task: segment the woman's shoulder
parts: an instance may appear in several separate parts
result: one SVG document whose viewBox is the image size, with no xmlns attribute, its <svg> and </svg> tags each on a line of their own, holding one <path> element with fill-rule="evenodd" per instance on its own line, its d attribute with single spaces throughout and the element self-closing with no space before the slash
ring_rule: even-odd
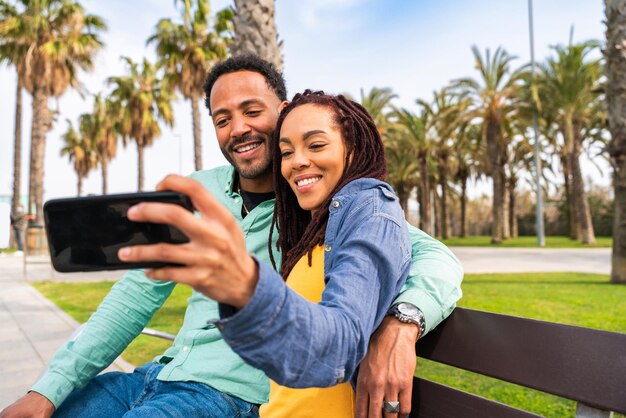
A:
<svg viewBox="0 0 626 418">
<path fill-rule="evenodd" d="M 382 215 L 390 218 L 400 223 L 404 219 L 402 210 L 397 197 L 391 186 L 387 183 L 373 178 L 360 178 L 352 181 L 342 188 L 334 197 L 331 202 L 330 207 L 331 213 L 342 208 L 352 216 L 366 217 L 371 216 Z"/>
</svg>

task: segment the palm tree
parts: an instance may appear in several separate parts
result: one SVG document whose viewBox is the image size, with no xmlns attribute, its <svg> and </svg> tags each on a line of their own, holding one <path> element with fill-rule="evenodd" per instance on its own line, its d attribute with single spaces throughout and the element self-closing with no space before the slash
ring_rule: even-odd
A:
<svg viewBox="0 0 626 418">
<path fill-rule="evenodd" d="M 70 87 L 78 87 L 77 73 L 79 69 L 88 70 L 93 67 L 92 59 L 102 46 L 98 33 L 106 29 L 102 20 L 97 16 L 85 14 L 83 7 L 79 3 L 69 0 L 19 0 L 14 9 L 14 14 L 8 18 L 1 34 L 3 42 L 11 42 L 27 48 L 21 73 L 23 86 L 32 96 L 31 157 L 29 195 L 29 214 L 35 212 L 35 224 L 43 224 L 42 206 L 43 198 L 44 155 L 46 135 L 53 122 L 48 106 L 48 97 L 59 97 Z"/>
<path fill-rule="evenodd" d="M 454 180 L 460 184 L 461 188 L 461 192 L 459 197 L 460 203 L 460 234 L 459 236 L 463 238 L 467 236 L 466 227 L 467 187 L 467 183 L 470 177 L 477 175 L 480 169 L 480 158 L 486 154 L 481 148 L 481 130 L 479 125 L 475 124 L 465 123 L 460 128 L 457 134 L 452 148 L 454 157 L 457 162 L 456 172 L 454 174 Z"/>
<path fill-rule="evenodd" d="M 626 143 L 626 120 L 623 115 L 626 107 L 626 99 L 622 92 L 626 91 L 626 49 L 623 34 L 626 29 L 626 0 L 605 0 L 605 9 L 607 28 L 606 34 L 607 40 L 605 51 L 606 66 L 605 71 L 607 79 L 605 92 L 608 106 L 608 124 L 611 135 L 611 141 L 608 147 L 614 170 L 613 180 L 615 197 L 615 217 L 614 221 L 611 278 L 612 283 L 626 284 Z"/>
<path fill-rule="evenodd" d="M 118 122 L 121 109 L 115 105 L 110 98 L 103 99 L 100 93 L 95 96 L 93 110 L 91 116 L 93 120 L 92 130 L 89 133 L 94 142 L 96 152 L 97 162 L 101 169 L 102 181 L 102 194 L 108 194 L 108 164 L 116 155 L 119 132 Z"/>
<path fill-rule="evenodd" d="M 540 75 L 538 79 L 539 97 L 545 110 L 553 114 L 563 141 L 561 160 L 563 164 L 565 173 L 569 172 L 570 178 L 566 180 L 571 201 L 570 213 L 579 223 L 582 242 L 586 244 L 594 243 L 595 239 L 589 206 L 584 189 L 584 182 L 580 166 L 580 158 L 586 138 L 583 134 L 589 123 L 596 120 L 599 96 L 599 82 L 601 70 L 600 60 L 587 60 L 587 55 L 598 46 L 597 42 L 591 41 L 567 47 L 559 46 L 555 47 L 556 57 L 549 57 L 546 62 L 540 66 Z"/>
<path fill-rule="evenodd" d="M 404 145 L 405 152 L 412 148 L 417 156 L 417 164 L 419 168 L 419 185 L 418 192 L 420 211 L 420 228 L 425 232 L 432 235 L 433 231 L 431 219 L 431 193 L 430 180 L 432 145 L 428 141 L 426 133 L 426 128 L 430 123 L 430 113 L 423 111 L 419 116 L 406 109 L 399 109 L 394 112 L 394 117 L 398 124 L 402 128 L 401 135 L 405 136 Z"/>
<path fill-rule="evenodd" d="M 280 72 L 283 68 L 282 45 L 282 41 L 278 42 L 278 36 L 275 19 L 275 5 L 274 0 L 234 0 L 235 9 L 235 13 L 233 22 L 235 35 L 233 44 L 230 47 L 231 55 L 237 55 L 247 53 L 252 53 L 257 55 L 273 64 Z"/>
<path fill-rule="evenodd" d="M 126 76 L 109 78 L 108 83 L 114 86 L 111 95 L 111 99 L 115 107 L 120 110 L 118 124 L 120 133 L 124 140 L 131 138 L 136 142 L 138 153 L 138 190 L 142 192 L 144 183 L 144 150 L 146 146 L 150 146 L 161 133 L 159 119 L 169 126 L 173 126 L 174 120 L 171 102 L 173 98 L 173 89 L 161 75 L 159 65 L 154 65 L 144 59 L 141 68 L 128 57 L 123 57 L 129 68 L 130 74 Z"/>
<path fill-rule="evenodd" d="M 156 33 L 149 38 L 147 44 L 156 42 L 157 53 L 166 71 L 168 77 L 172 77 L 172 82 L 185 98 L 191 102 L 194 143 L 195 167 L 196 171 L 202 170 L 201 116 L 198 103 L 204 95 L 203 87 L 207 72 L 214 64 L 227 56 L 227 46 L 231 40 L 232 23 L 233 13 L 231 9 L 225 9 L 218 13 L 211 28 L 209 0 L 196 0 L 195 10 L 192 10 L 192 0 L 184 0 L 181 12 L 183 23 L 177 24 L 168 18 L 159 20 L 156 29 Z"/>
<path fill-rule="evenodd" d="M 360 94 L 360 103 L 368 112 L 374 121 L 382 137 L 393 126 L 393 122 L 390 118 L 390 113 L 392 110 L 392 106 L 391 101 L 399 96 L 392 91 L 392 88 L 380 88 L 374 87 L 366 94 L 362 88 Z"/>
<path fill-rule="evenodd" d="M 88 175 L 89 171 L 96 167 L 97 162 L 96 157 L 94 141 L 83 134 L 89 132 L 77 132 L 72 125 L 71 121 L 67 120 L 68 128 L 62 138 L 65 145 L 61 150 L 60 155 L 63 156 L 67 155 L 70 161 L 73 162 L 73 167 L 77 175 L 77 196 L 81 197 L 82 191 L 83 179 Z M 86 114 L 81 116 L 80 131 L 84 130 L 89 131 L 92 129 L 93 120 L 91 115 Z"/>
<path fill-rule="evenodd" d="M 472 50 L 480 76 L 478 80 L 470 78 L 459 79 L 454 82 L 454 87 L 472 99 L 473 116 L 481 119 L 483 134 L 486 139 L 489 162 L 489 171 L 493 181 L 492 232 L 491 243 L 499 243 L 503 240 L 504 224 L 504 202 L 505 190 L 506 138 L 503 131 L 503 125 L 513 108 L 512 103 L 516 88 L 517 74 L 511 71 L 510 64 L 516 57 L 509 55 L 503 48 L 497 48 L 492 57 L 488 48 L 483 59 L 478 48 L 473 45 Z"/>
<path fill-rule="evenodd" d="M 433 92 L 433 100 L 431 104 L 418 98 L 417 103 L 430 117 L 431 125 L 426 127 L 430 142 L 433 146 L 437 164 L 437 172 L 438 182 L 441 189 L 441 210 L 440 214 L 441 224 L 441 236 L 445 239 L 449 238 L 448 223 L 448 181 L 451 170 L 451 158 L 453 154 L 453 145 L 461 127 L 465 123 L 469 101 L 460 96 L 452 94 L 445 88 L 440 91 Z"/>
</svg>

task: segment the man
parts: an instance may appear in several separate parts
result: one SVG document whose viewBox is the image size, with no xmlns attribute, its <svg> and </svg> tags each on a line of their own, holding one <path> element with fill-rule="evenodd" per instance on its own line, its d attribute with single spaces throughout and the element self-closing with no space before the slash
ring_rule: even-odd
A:
<svg viewBox="0 0 626 418">
<path fill-rule="evenodd" d="M 263 373 L 249 366 L 228 347 L 209 320 L 219 318 L 217 303 L 195 292 L 190 299 L 183 325 L 172 347 L 150 364 L 139 368 L 132 374 L 110 373 L 95 378 L 141 331 L 172 291 L 174 283 L 152 281 L 139 271 L 131 271 L 116 283 L 77 339 L 64 345 L 53 359 L 47 372 L 33 387 L 29 393 L 3 412 L 2 417 L 20 416 L 39 410 L 42 416 L 50 416 L 56 407 L 66 416 L 94 413 L 111 416 L 120 415 L 130 409 L 129 416 L 156 416 L 172 409 L 189 416 L 247 416 L 256 412 L 254 405 L 267 401 L 269 385 Z M 273 210 L 270 142 L 280 110 L 286 103 L 286 91 L 283 77 L 270 64 L 253 56 L 239 56 L 217 65 L 210 73 L 205 86 L 206 104 L 212 117 L 220 147 L 231 166 L 193 173 L 191 177 L 201 182 L 238 220 L 245 234 L 246 248 L 262 262 L 269 261 L 267 242 Z M 422 311 L 409 312 L 406 305 L 396 306 L 371 340 L 369 356 L 362 362 L 357 391 L 358 415 L 382 416 L 383 400 L 400 403 L 400 414 L 410 411 L 410 388 L 415 362 L 414 344 L 418 337 L 434 327 L 450 313 L 459 297 L 462 272 L 457 259 L 441 244 L 419 231 L 414 231 L 412 281 L 395 302 L 409 302 Z M 202 252 L 202 242 L 192 240 L 183 250 L 188 253 L 187 274 L 202 275 L 202 264 L 211 256 Z M 204 401 L 207 397 L 224 408 L 207 412 Z M 393 314 L 403 319 L 407 316 L 413 323 L 401 323 Z"/>
</svg>

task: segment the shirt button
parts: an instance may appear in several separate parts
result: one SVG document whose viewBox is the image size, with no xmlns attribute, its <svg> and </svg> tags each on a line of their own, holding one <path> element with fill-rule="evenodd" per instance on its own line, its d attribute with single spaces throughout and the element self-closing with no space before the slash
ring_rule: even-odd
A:
<svg viewBox="0 0 626 418">
<path fill-rule="evenodd" d="M 324 250 L 327 252 L 329 252 L 333 249 L 332 248 L 331 246 L 327 244 L 327 245 L 324 246 Z"/>
<path fill-rule="evenodd" d="M 345 377 L 341 376 L 336 379 L 336 383 L 340 384 L 343 383 L 344 379 L 344 378 Z"/>
<path fill-rule="evenodd" d="M 335 200 L 335 201 L 332 202 L 332 207 L 334 208 L 338 208 L 340 206 L 340 202 Z"/>
<path fill-rule="evenodd" d="M 185 352 L 189 351 L 189 347 L 187 346 L 183 346 L 182 351 Z"/>
</svg>

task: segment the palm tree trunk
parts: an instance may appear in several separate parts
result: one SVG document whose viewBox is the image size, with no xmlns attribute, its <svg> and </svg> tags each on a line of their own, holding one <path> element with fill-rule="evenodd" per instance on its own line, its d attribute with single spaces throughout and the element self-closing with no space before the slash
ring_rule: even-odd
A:
<svg viewBox="0 0 626 418">
<path fill-rule="evenodd" d="M 579 217 L 581 233 L 581 242 L 584 244 L 592 244 L 596 241 L 588 202 L 584 188 L 584 182 L 581 171 L 579 158 L 580 152 L 580 143 L 576 142 L 571 157 L 572 179 L 572 190 L 573 198 L 577 211 Z"/>
<path fill-rule="evenodd" d="M 504 203 L 503 194 L 504 188 L 502 182 L 504 175 L 504 168 L 500 160 L 501 155 L 499 147 L 500 125 L 495 122 L 489 121 L 487 128 L 487 145 L 489 156 L 491 175 L 493 182 L 492 224 L 492 236 L 491 243 L 498 244 L 502 242 L 503 234 L 503 209 Z"/>
<path fill-rule="evenodd" d="M 77 197 L 80 197 L 82 194 L 83 176 L 82 175 L 77 173 Z"/>
<path fill-rule="evenodd" d="M 517 181 L 512 175 L 509 181 L 509 226 L 511 238 L 518 238 L 518 224 L 516 204 L 516 189 Z"/>
<path fill-rule="evenodd" d="M 230 51 L 233 56 L 248 53 L 252 53 L 257 55 L 273 64 L 281 72 L 283 65 L 282 51 L 282 42 L 278 42 L 278 37 L 275 19 L 275 7 L 274 0 L 257 0 L 253 1 L 245 0 L 234 0 L 235 14 L 233 20 L 234 32 L 235 34 L 233 42 L 230 46 Z"/>
<path fill-rule="evenodd" d="M 439 237 L 441 236 L 441 218 L 439 205 L 440 201 L 437 190 L 436 186 L 433 186 L 432 190 L 433 196 L 433 205 L 435 225 L 434 232 L 434 236 Z"/>
<path fill-rule="evenodd" d="M 138 141 L 137 140 L 138 160 L 138 190 L 139 192 L 143 191 L 144 181 L 144 147 L 142 143 Z"/>
<path fill-rule="evenodd" d="M 461 220 L 460 218 L 461 226 L 460 237 L 463 238 L 467 237 L 466 230 L 466 214 L 467 192 L 467 177 L 463 176 L 461 179 L 461 200 L 460 204 L 461 212 Z"/>
<path fill-rule="evenodd" d="M 396 187 L 396 191 L 400 205 L 403 210 L 405 218 L 408 219 L 408 200 L 409 194 L 407 190 L 406 191 L 406 187 L 403 183 L 399 183 Z"/>
<path fill-rule="evenodd" d="M 571 240 L 578 240 L 580 237 L 580 230 L 577 216 L 576 215 L 576 209 L 573 202 L 571 188 L 571 173 L 570 160 L 569 156 L 565 155 L 561 157 L 561 163 L 563 171 L 564 181 L 564 196 L 567 209 L 567 214 L 569 229 L 569 235 Z"/>
<path fill-rule="evenodd" d="M 447 205 L 447 160 L 445 157 L 441 159 L 438 170 L 439 172 L 439 181 L 441 188 L 441 237 L 444 239 L 448 239 L 449 235 L 447 222 L 448 218 Z"/>
<path fill-rule="evenodd" d="M 510 194 L 508 193 L 509 189 L 508 181 L 505 173 L 502 179 L 503 189 L 503 210 L 502 214 L 503 224 L 503 240 L 509 240 L 511 237 L 511 231 L 510 226 L 509 219 L 511 212 L 510 202 L 509 200 Z"/>
<path fill-rule="evenodd" d="M 101 163 L 102 186 L 102 194 L 107 194 L 108 192 L 108 160 L 106 156 L 103 156 Z"/>
<path fill-rule="evenodd" d="M 615 211 L 613 229 L 613 240 L 611 278 L 612 283 L 626 284 L 626 121 L 623 116 L 626 105 L 626 63 L 622 47 L 623 35 L 626 31 L 626 0 L 606 1 L 607 42 L 605 49 L 607 82 L 606 93 L 608 108 L 608 122 L 611 138 L 608 149 L 614 169 L 613 181 L 615 198 Z"/>
<path fill-rule="evenodd" d="M 431 223 L 431 202 L 430 198 L 431 194 L 430 189 L 428 164 L 425 153 L 420 153 L 419 159 L 421 199 L 420 204 L 420 215 L 422 230 L 426 233 L 432 236 L 433 234 Z"/>
<path fill-rule="evenodd" d="M 20 205 L 21 185 L 21 174 L 22 136 L 21 132 L 22 108 L 22 92 L 23 88 L 21 78 L 18 73 L 16 93 L 15 118 L 14 141 L 14 154 L 13 159 L 14 163 L 13 168 L 13 184 L 11 208 L 11 214 L 16 214 L 18 206 Z M 16 244 L 15 240 L 16 238 L 13 234 L 13 228 L 11 228 L 10 247 L 12 247 Z"/>
<path fill-rule="evenodd" d="M 33 110 L 32 120 L 31 149 L 32 154 L 31 159 L 32 180 L 34 183 L 32 192 L 34 196 L 35 216 L 34 224 L 39 225 L 43 225 L 43 196 L 45 149 L 46 135 L 51 123 L 48 107 L 48 98 L 41 89 L 36 88 L 33 93 L 33 100 L 32 104 Z"/>
<path fill-rule="evenodd" d="M 194 142 L 194 148 L 195 170 L 198 171 L 202 170 L 202 150 L 201 127 L 201 117 L 198 102 L 198 100 L 192 97 L 191 99 L 192 111 L 192 119 Z"/>
</svg>

